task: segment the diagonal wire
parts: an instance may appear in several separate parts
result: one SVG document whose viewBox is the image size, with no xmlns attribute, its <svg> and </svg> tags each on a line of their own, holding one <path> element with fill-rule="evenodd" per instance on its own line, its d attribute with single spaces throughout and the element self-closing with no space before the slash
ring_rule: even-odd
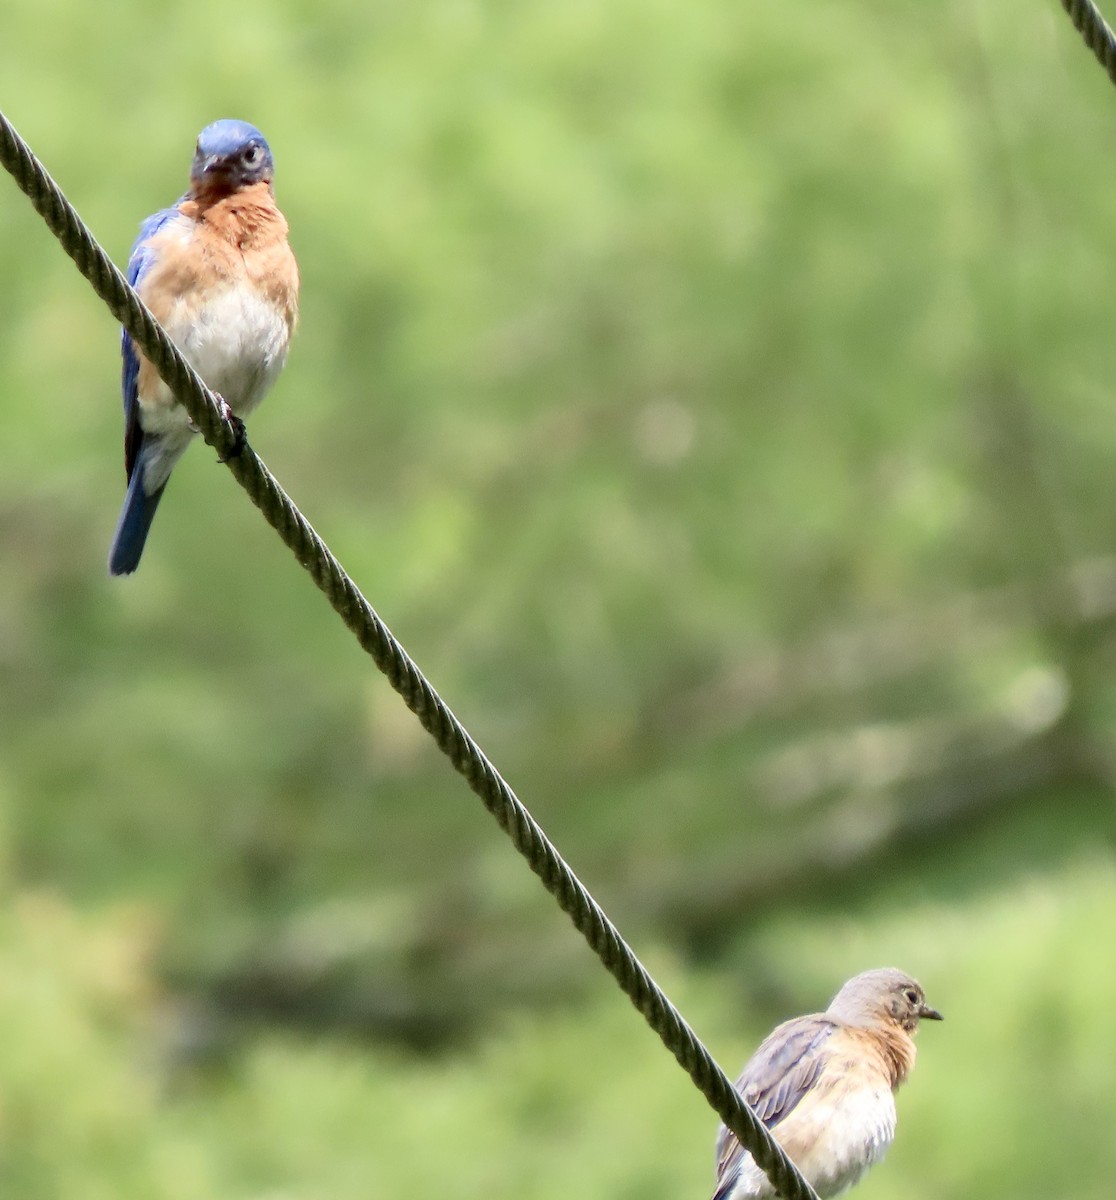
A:
<svg viewBox="0 0 1116 1200">
<path fill-rule="evenodd" d="M 1061 0 L 1062 6 L 1070 17 L 1088 47 L 1105 70 L 1110 80 L 1116 85 L 1116 37 L 1093 0 Z"/>
<path fill-rule="evenodd" d="M 226 464 L 390 683 L 493 816 L 635 1006 L 728 1127 L 733 1131 L 785 1200 L 818 1200 L 815 1193 L 739 1093 L 503 778 L 447 706 L 249 445 Z M 129 332 L 189 413 L 207 442 L 226 458 L 236 443 L 236 432 L 220 416 L 214 396 L 184 359 L 6 117 L 0 111 L 0 160 L 108 308 Z"/>
</svg>

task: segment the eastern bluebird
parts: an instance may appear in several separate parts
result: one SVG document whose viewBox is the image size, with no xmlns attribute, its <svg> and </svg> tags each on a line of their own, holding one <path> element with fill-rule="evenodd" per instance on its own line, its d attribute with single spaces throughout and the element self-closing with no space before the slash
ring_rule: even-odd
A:
<svg viewBox="0 0 1116 1200">
<path fill-rule="evenodd" d="M 211 389 L 219 394 L 231 419 L 249 414 L 281 371 L 297 316 L 299 272 L 287 240 L 288 224 L 273 199 L 273 156 L 264 135 L 244 121 L 222 119 L 206 127 L 198 137 L 188 190 L 175 206 L 155 213 L 144 221 L 128 262 L 128 279 L 179 349 Z M 127 493 L 110 552 L 109 569 L 113 576 L 136 570 L 149 529 L 171 471 L 198 430 L 126 331 L 122 343 Z"/>
<path fill-rule="evenodd" d="M 926 1004 L 922 987 L 902 971 L 888 967 L 860 973 L 843 985 L 825 1012 L 792 1019 L 776 1027 L 750 1059 L 735 1086 L 823 1200 L 850 1188 L 888 1150 L 897 1124 L 894 1092 L 912 1070 L 917 1052 L 913 1038 L 921 1018 L 941 1020 L 941 1014 Z M 771 1183 L 731 1132 L 722 1125 L 717 1140 L 717 1187 L 712 1200 L 748 1200 L 774 1196 Z"/>
</svg>

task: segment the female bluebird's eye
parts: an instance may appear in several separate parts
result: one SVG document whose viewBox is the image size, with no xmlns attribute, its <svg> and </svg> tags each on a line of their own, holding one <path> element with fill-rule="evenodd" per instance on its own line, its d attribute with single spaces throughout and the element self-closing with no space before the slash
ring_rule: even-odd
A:
<svg viewBox="0 0 1116 1200">
<path fill-rule="evenodd" d="M 913 1006 L 919 1005 L 920 999 L 918 992 L 914 988 L 906 990 L 905 995 L 906 1000 Z"/>
</svg>

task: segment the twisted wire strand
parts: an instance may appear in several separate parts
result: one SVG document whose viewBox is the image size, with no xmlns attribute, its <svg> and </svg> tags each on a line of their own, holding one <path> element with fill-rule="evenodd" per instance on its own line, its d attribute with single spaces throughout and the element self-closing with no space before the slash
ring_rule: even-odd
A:
<svg viewBox="0 0 1116 1200">
<path fill-rule="evenodd" d="M 1105 70 L 1110 80 L 1116 85 L 1116 37 L 1093 0 L 1061 0 L 1062 6 L 1073 22 L 1088 47 Z"/>
<path fill-rule="evenodd" d="M 391 684 L 497 822 L 635 1006 L 715 1110 L 761 1167 L 784 1200 L 818 1200 L 817 1195 L 738 1093 L 736 1089 L 503 778 L 408 655 L 330 551 L 253 450 L 246 444 L 238 456 L 227 459 L 227 466 Z M 108 308 L 128 331 L 192 417 L 206 441 L 225 458 L 236 443 L 236 432 L 222 419 L 214 396 L 179 352 L 8 119 L 0 111 L 0 160 Z"/>
</svg>

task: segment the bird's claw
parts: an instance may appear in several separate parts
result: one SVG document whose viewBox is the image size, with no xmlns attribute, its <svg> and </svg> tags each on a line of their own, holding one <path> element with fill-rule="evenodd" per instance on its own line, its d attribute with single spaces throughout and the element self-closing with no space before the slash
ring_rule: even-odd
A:
<svg viewBox="0 0 1116 1200">
<path fill-rule="evenodd" d="M 242 419 L 235 414 L 223 397 L 217 395 L 218 406 L 221 417 L 231 428 L 234 436 L 234 441 L 227 453 L 219 457 L 219 463 L 226 463 L 232 459 L 239 457 L 247 444 L 246 427 Z"/>
<path fill-rule="evenodd" d="M 234 440 L 229 452 L 217 460 L 221 463 L 226 463 L 231 459 L 239 457 L 247 444 L 246 427 L 242 419 L 235 414 L 229 405 L 219 393 L 214 393 L 220 418 L 232 428 Z M 190 431 L 195 434 L 201 434 L 201 428 L 192 419 L 188 424 Z"/>
</svg>

